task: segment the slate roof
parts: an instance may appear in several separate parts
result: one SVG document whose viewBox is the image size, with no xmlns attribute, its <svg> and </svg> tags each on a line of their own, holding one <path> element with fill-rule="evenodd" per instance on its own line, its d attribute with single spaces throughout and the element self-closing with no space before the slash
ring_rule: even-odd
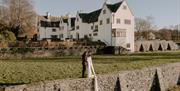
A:
<svg viewBox="0 0 180 91">
<path fill-rule="evenodd" d="M 48 17 L 46 16 L 38 16 L 38 20 L 39 22 L 42 21 L 47 21 L 48 19 Z M 57 17 L 51 16 L 49 18 L 50 21 L 60 21 L 61 17 Z"/>
<path fill-rule="evenodd" d="M 86 23 L 90 23 L 98 21 L 98 18 L 101 12 L 101 9 L 94 11 L 90 13 L 80 13 L 79 15 L 81 19 L 82 17 L 82 21 Z"/>
<path fill-rule="evenodd" d="M 100 14 L 102 9 L 98 9 L 98 10 L 88 13 L 79 13 L 79 15 L 82 20 L 82 22 L 87 23 L 91 23 L 99 21 L 98 20 L 98 18 Z M 107 6 L 111 11 L 112 12 L 116 12 L 122 3 L 123 1 L 118 3 L 112 4 L 106 4 Z"/>
<path fill-rule="evenodd" d="M 107 6 L 111 11 L 112 12 L 116 12 L 121 5 L 123 3 L 121 2 L 117 3 L 112 5 L 113 4 L 107 4 Z"/>
<path fill-rule="evenodd" d="M 40 23 L 41 27 L 59 27 L 59 25 L 60 21 L 49 21 L 51 22 L 47 21 L 42 21 L 41 19 Z"/>
</svg>

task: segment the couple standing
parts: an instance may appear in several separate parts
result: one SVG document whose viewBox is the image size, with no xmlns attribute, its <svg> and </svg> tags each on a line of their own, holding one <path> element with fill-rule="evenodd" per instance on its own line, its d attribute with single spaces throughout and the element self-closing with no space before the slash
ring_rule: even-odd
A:
<svg viewBox="0 0 180 91">
<path fill-rule="evenodd" d="M 82 68 L 83 66 L 82 73 L 82 78 L 86 77 L 85 76 L 85 72 L 87 67 L 87 77 L 89 78 L 93 78 L 94 80 L 94 91 L 99 91 L 98 86 L 97 77 L 96 76 L 92 62 L 92 56 L 91 58 L 92 53 L 93 52 L 89 49 L 85 51 L 82 56 Z"/>
<path fill-rule="evenodd" d="M 83 66 L 82 73 L 82 78 L 86 77 L 85 76 L 85 73 L 87 67 L 87 77 L 90 78 L 94 77 L 95 75 L 94 66 L 93 68 L 92 60 L 92 56 L 91 58 L 92 53 L 90 49 L 89 49 L 85 51 L 82 56 L 82 68 Z"/>
</svg>

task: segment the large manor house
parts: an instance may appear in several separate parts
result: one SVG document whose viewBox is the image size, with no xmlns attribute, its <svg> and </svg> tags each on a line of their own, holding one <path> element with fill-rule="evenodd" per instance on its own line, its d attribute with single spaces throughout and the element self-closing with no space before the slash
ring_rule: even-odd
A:
<svg viewBox="0 0 180 91">
<path fill-rule="evenodd" d="M 120 46 L 130 50 L 131 50 L 132 53 L 134 50 L 134 18 L 133 14 L 128 6 L 127 2 L 128 1 L 124 0 L 117 3 L 113 4 L 105 2 L 100 9 L 90 12 L 86 13 L 82 12 L 77 12 L 76 16 L 75 17 L 67 16 L 54 17 L 49 14 L 48 12 L 46 16 L 38 16 L 38 30 L 37 28 L 38 33 L 37 36 L 38 40 L 49 39 L 61 39 L 59 40 L 73 39 L 78 40 L 86 37 L 90 38 L 94 41 L 98 41 L 99 40 L 103 42 L 108 46 Z"/>
</svg>

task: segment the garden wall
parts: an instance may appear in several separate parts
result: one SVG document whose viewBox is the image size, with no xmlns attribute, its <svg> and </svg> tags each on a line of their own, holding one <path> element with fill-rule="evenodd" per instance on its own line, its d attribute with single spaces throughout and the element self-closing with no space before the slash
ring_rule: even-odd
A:
<svg viewBox="0 0 180 91">
<path fill-rule="evenodd" d="M 91 49 L 94 54 L 97 54 L 97 51 L 100 49 L 104 48 L 106 46 L 76 46 L 72 47 L 68 47 L 52 48 L 46 48 L 36 47 L 32 48 L 34 47 L 28 48 L 6 48 L 6 49 L 4 48 L 0 49 L 0 59 L 15 59 L 32 58 L 48 58 L 52 57 L 69 56 L 77 56 L 77 55 L 79 56 L 83 54 L 83 52 L 87 49 Z"/>
<path fill-rule="evenodd" d="M 173 50 L 177 50 L 178 49 L 178 45 L 172 41 L 160 40 L 153 40 L 149 41 L 143 40 L 141 41 L 135 41 L 135 50 L 136 52 L 140 52 L 155 51 L 160 51 Z"/>
<path fill-rule="evenodd" d="M 170 64 L 159 66 L 161 67 L 145 68 L 140 70 L 128 71 L 123 71 L 116 74 L 106 75 L 99 75 L 97 76 L 97 80 L 99 88 L 99 91 L 165 91 L 169 88 L 176 86 L 179 82 L 180 78 L 180 63 L 172 63 L 174 64 Z M 78 78 L 80 79 L 68 79 L 64 80 L 48 81 L 38 83 L 23 85 L 6 87 L 0 91 L 94 91 L 94 79 L 82 78 Z"/>
</svg>

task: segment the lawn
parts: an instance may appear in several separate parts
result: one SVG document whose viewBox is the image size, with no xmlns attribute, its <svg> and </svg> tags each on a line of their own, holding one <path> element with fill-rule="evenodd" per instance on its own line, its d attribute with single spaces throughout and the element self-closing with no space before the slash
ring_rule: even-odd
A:
<svg viewBox="0 0 180 91">
<path fill-rule="evenodd" d="M 68 78 L 77 78 L 81 77 L 81 57 L 79 56 L 65 56 L 67 57 L 51 58 L 43 58 L 45 59 L 39 58 L 33 59 L 13 60 L 0 60 L 0 85 L 12 85 L 28 83 L 37 82 L 47 80 L 63 79 Z M 169 63 L 180 62 L 180 51 L 176 51 L 172 52 L 165 52 L 145 53 L 139 53 L 124 55 L 115 56 L 113 55 L 103 55 L 105 56 L 99 55 L 94 55 L 93 58 L 93 63 L 97 74 L 106 74 L 113 73 L 124 70 L 129 70 L 140 69 L 144 67 L 156 66 Z"/>
</svg>

